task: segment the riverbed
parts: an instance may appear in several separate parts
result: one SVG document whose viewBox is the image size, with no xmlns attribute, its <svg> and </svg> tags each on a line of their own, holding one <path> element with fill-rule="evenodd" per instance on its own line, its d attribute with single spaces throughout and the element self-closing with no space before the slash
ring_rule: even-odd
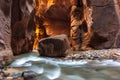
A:
<svg viewBox="0 0 120 80">
<path fill-rule="evenodd" d="M 10 65 L 11 66 L 20 69 L 22 68 L 24 72 L 25 71 L 32 71 L 38 74 L 38 80 L 120 80 L 120 62 L 118 59 L 117 61 L 111 60 L 68 60 L 53 58 L 45 57 L 41 57 L 37 55 L 35 54 L 37 53 L 28 53 L 30 54 L 25 54 L 27 55 L 17 57 Z"/>
</svg>

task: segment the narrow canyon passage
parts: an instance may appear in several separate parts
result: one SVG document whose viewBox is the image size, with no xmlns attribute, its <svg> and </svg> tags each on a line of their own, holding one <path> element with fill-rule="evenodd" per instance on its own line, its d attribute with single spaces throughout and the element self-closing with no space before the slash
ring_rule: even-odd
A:
<svg viewBox="0 0 120 80">
<path fill-rule="evenodd" d="M 120 20 L 119 22 L 120 13 L 119 15 L 120 9 L 119 0 L 0 0 L 0 80 L 9 79 L 16 79 L 20 78 L 20 80 L 78 80 L 120 80 L 120 48 L 119 50 L 120 44 L 120 37 L 119 33 L 120 25 Z M 38 49 L 36 50 L 33 53 L 33 49 Z M 56 56 L 58 58 L 52 58 Z M 8 69 L 8 74 L 7 72 Z"/>
</svg>

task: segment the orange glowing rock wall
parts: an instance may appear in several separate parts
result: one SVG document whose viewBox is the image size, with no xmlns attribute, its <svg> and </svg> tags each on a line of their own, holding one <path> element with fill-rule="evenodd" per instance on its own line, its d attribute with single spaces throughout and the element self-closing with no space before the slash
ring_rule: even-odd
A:
<svg viewBox="0 0 120 80">
<path fill-rule="evenodd" d="M 70 31 L 69 33 L 70 29 L 70 15 L 69 17 L 70 9 L 70 0 L 35 0 L 36 6 L 35 8 L 36 10 L 35 20 L 36 24 L 36 36 L 33 49 L 37 49 L 37 45 L 39 40 L 44 37 L 48 36 L 52 36 L 60 34 L 65 34 L 69 35 Z"/>
<path fill-rule="evenodd" d="M 70 1 L 76 1 L 74 0 L 42 0 L 35 0 L 39 2 L 36 3 L 36 11 L 37 10 L 36 14 L 38 17 L 36 18 L 36 22 L 38 21 L 40 32 L 42 32 L 41 38 L 42 37 L 51 36 L 59 34 L 65 34 L 69 35 L 70 31 L 70 8 L 71 4 Z M 117 0 L 89 0 L 91 1 L 91 6 L 93 10 L 92 19 L 93 17 L 93 23 L 92 27 L 94 31 L 95 32 L 99 35 L 103 37 L 106 37 L 104 38 L 108 40 L 107 41 L 103 43 L 99 42 L 99 40 L 101 41 L 101 39 L 98 38 L 97 40 L 95 37 L 96 41 L 96 43 L 94 43 L 95 41 L 91 41 L 92 47 L 96 48 L 94 49 L 112 48 L 114 43 L 119 43 L 119 37 L 116 36 L 116 34 L 120 32 L 118 32 L 119 26 L 119 22 L 118 17 L 115 10 L 115 5 L 117 5 L 117 4 L 113 2 Z M 117 48 L 118 46 L 119 48 L 119 44 L 115 44 Z M 119 0 L 116 1 L 118 1 L 118 5 L 119 4 Z M 37 7 L 37 5 L 38 5 L 40 6 Z M 37 40 L 36 42 L 38 42 Z"/>
</svg>

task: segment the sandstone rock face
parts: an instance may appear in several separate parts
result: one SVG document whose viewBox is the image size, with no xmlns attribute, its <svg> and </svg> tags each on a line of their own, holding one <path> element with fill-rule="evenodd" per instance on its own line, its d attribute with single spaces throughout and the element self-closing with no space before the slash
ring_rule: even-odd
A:
<svg viewBox="0 0 120 80">
<path fill-rule="evenodd" d="M 43 30 L 44 34 L 43 35 L 53 36 L 61 34 L 64 34 L 69 35 L 70 33 L 70 14 L 69 16 L 70 12 L 70 0 L 54 0 L 54 3 L 53 1 L 52 3 L 53 0 L 38 0 L 37 5 L 38 3 L 37 7 L 36 11 L 37 9 L 36 15 L 38 19 L 35 21 L 40 21 L 40 20 L 42 21 L 38 23 L 38 24 L 40 28 L 40 29 L 44 29 L 43 26 L 44 28 L 45 26 L 45 30 Z M 49 2 L 51 3 L 48 3 Z"/>
<path fill-rule="evenodd" d="M 119 11 L 119 0 L 88 0 L 86 1 L 91 1 L 91 5 L 88 5 L 88 6 L 93 8 L 93 15 L 92 13 L 93 21 L 92 29 L 93 31 L 93 37 L 91 39 L 90 43 L 89 43 L 92 48 L 97 49 L 101 49 L 106 48 L 104 49 L 111 48 L 115 48 L 120 47 L 119 33 L 120 33 L 119 29 L 120 25 Z M 54 2 L 54 4 L 50 4 L 48 8 L 48 2 L 44 0 L 40 0 L 41 2 L 41 4 L 39 4 L 40 11 L 38 11 L 39 15 L 38 16 L 41 21 L 40 26 L 44 27 L 44 30 L 43 30 L 46 34 L 44 35 L 54 36 L 52 35 L 57 35 L 63 33 L 69 35 L 70 31 L 70 13 L 71 5 L 70 0 L 65 0 Z M 80 38 L 81 41 L 84 41 L 82 40 L 84 39 Z M 72 0 L 73 2 L 77 0 Z M 70 4 L 65 4 L 68 2 Z M 44 8 L 41 7 L 45 6 L 44 7 Z"/>
<path fill-rule="evenodd" d="M 117 11 L 120 11 L 115 9 L 118 8 L 117 3 L 119 2 L 115 3 L 115 2 L 120 0 L 91 0 L 91 3 L 93 4 L 91 4 L 93 8 L 93 29 L 98 35 L 107 39 L 104 43 L 100 42 L 96 42 L 98 43 L 98 45 L 95 43 L 91 45 L 96 49 L 109 48 L 113 48 L 120 47 L 119 43 L 120 43 L 119 37 L 120 37 L 118 33 L 120 28 L 119 18 L 117 17 L 120 17 L 120 16 Z M 100 41 L 102 40 L 100 38 L 96 38 Z"/>
<path fill-rule="evenodd" d="M 33 0 L 13 0 L 12 9 L 12 20 L 11 18 L 12 22 L 11 28 L 12 30 L 12 36 L 11 45 L 13 52 L 15 55 L 18 54 L 22 53 L 23 52 L 27 52 L 31 51 L 33 46 L 34 40 L 35 28 L 34 19 L 35 11 L 33 9 Z"/>
<path fill-rule="evenodd" d="M 10 46 L 11 40 L 11 27 L 10 29 L 11 21 L 11 5 L 12 1 L 10 0 L 0 0 L 0 59 L 1 61 L 3 57 L 6 57 L 6 60 L 8 58 L 12 58 L 9 56 L 12 56 L 11 45 Z"/>
</svg>

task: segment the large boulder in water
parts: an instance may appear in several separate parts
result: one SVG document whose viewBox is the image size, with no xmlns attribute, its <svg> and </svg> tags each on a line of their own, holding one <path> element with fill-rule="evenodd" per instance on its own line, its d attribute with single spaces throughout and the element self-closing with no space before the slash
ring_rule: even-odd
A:
<svg viewBox="0 0 120 80">
<path fill-rule="evenodd" d="M 64 57 L 71 52 L 71 49 L 70 44 L 66 35 L 62 34 L 62 35 L 53 36 L 53 37 L 44 38 L 39 41 L 38 48 L 39 53 L 41 56 L 56 57 Z"/>
</svg>

